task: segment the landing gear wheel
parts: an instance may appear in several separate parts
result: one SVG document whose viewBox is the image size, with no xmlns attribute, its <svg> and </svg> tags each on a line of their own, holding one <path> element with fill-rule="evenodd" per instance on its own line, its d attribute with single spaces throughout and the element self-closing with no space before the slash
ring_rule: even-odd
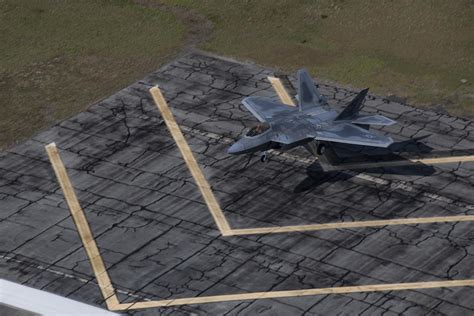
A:
<svg viewBox="0 0 474 316">
<path fill-rule="evenodd" d="M 326 149 L 326 146 L 323 144 L 319 144 L 317 148 L 317 154 L 319 155 L 323 155 Z"/>
<path fill-rule="evenodd" d="M 265 153 L 261 155 L 260 160 L 262 163 L 267 161 L 267 154 Z"/>
</svg>

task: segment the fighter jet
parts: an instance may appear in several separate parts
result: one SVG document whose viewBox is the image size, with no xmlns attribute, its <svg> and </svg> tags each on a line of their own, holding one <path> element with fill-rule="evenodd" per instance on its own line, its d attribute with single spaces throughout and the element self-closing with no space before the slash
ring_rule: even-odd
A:
<svg viewBox="0 0 474 316">
<path fill-rule="evenodd" d="M 397 122 L 381 115 L 363 115 L 359 113 L 369 89 L 362 90 L 346 107 L 343 111 L 339 113 L 333 109 L 329 108 L 325 98 L 321 96 L 309 74 L 305 69 L 300 69 L 297 74 L 298 82 L 297 107 L 286 105 L 264 97 L 248 97 L 242 100 L 243 105 L 251 112 L 260 123 L 245 132 L 243 137 L 228 148 L 228 154 L 243 154 L 261 152 L 261 162 L 265 161 L 267 157 L 266 151 L 272 149 L 283 151 L 299 146 L 303 146 L 314 155 L 323 155 L 327 145 L 331 143 L 341 143 L 355 145 L 381 147 L 386 148 L 392 144 L 393 140 L 389 137 L 369 131 L 370 125 L 391 125 Z"/>
</svg>

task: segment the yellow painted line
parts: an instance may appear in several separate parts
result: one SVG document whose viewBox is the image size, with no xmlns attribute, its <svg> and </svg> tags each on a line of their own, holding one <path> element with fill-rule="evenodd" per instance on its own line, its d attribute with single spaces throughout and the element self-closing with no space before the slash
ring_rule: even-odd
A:
<svg viewBox="0 0 474 316">
<path fill-rule="evenodd" d="M 327 167 L 331 170 L 341 170 L 358 169 L 362 169 L 382 167 L 386 167 L 403 166 L 415 164 L 420 163 L 428 165 L 439 164 L 455 163 L 466 162 L 474 162 L 474 155 L 469 155 L 467 156 L 455 156 L 445 157 L 423 158 L 408 158 L 405 160 L 381 161 L 382 162 L 356 163 L 344 163 Z"/>
<path fill-rule="evenodd" d="M 301 232 L 306 231 L 314 231 L 330 229 L 356 228 L 373 227 L 383 226 L 404 225 L 437 223 L 456 222 L 461 222 L 474 221 L 474 215 L 462 215 L 458 216 L 430 217 L 393 219 L 385 220 L 358 221 L 317 224 L 301 225 L 288 226 L 266 227 L 255 228 L 237 229 L 232 229 L 232 235 L 266 234 L 279 233 Z"/>
<path fill-rule="evenodd" d="M 114 289 L 95 241 L 84 213 L 79 203 L 76 195 L 56 147 L 55 143 L 52 143 L 45 146 L 47 152 L 54 171 L 62 189 L 65 198 L 85 249 L 91 264 L 92 268 L 105 301 L 108 308 L 112 309 L 119 304 L 119 302 Z"/>
<path fill-rule="evenodd" d="M 283 84 L 279 78 L 269 76 L 267 77 L 270 82 L 278 95 L 281 101 L 285 104 L 292 106 L 296 106 L 291 97 L 286 90 Z"/>
<path fill-rule="evenodd" d="M 231 229 L 212 191 L 208 182 L 204 176 L 199 166 L 172 113 L 168 106 L 160 89 L 157 86 L 150 89 L 150 92 L 169 130 L 181 153 L 208 207 L 208 208 L 212 215 L 218 228 L 223 236 L 226 236 L 230 234 Z"/>
<path fill-rule="evenodd" d="M 449 163 L 467 162 L 471 162 L 474 161 L 474 155 L 470 155 L 468 156 L 461 156 L 441 157 L 429 158 L 409 159 L 413 162 L 419 162 L 427 164 Z"/>
<path fill-rule="evenodd" d="M 343 294 L 388 291 L 415 290 L 437 288 L 455 287 L 474 286 L 474 280 L 454 280 L 450 281 L 438 281 L 422 282 L 402 283 L 382 284 L 321 288 L 283 291 L 256 292 L 250 293 L 223 295 L 188 298 L 184 298 L 165 300 L 120 304 L 121 309 L 140 309 L 192 304 L 198 304 L 234 301 L 281 298 L 336 294 Z"/>
</svg>

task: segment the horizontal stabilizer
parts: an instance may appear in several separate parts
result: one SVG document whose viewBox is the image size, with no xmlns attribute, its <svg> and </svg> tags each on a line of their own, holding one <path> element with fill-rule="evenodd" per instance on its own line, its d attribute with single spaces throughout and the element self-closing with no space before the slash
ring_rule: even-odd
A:
<svg viewBox="0 0 474 316">
<path fill-rule="evenodd" d="M 361 116 L 357 117 L 350 122 L 354 124 L 369 125 L 376 125 L 387 126 L 392 125 L 396 123 L 396 121 L 390 119 L 384 116 L 380 115 L 369 115 L 365 116 Z"/>
<path fill-rule="evenodd" d="M 380 135 L 357 126 L 349 123 L 344 123 L 340 122 L 342 123 L 337 124 L 326 130 L 316 132 L 315 140 L 333 142 L 349 144 L 366 146 L 381 147 L 385 148 L 391 145 L 394 141 L 389 137 Z"/>
</svg>

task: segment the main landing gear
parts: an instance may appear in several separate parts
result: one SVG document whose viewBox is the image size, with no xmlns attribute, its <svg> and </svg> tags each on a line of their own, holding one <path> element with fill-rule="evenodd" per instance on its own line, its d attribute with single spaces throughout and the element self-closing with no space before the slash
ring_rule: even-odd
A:
<svg viewBox="0 0 474 316">
<path fill-rule="evenodd" d="M 264 152 L 263 152 L 260 158 L 260 160 L 262 163 L 267 161 L 267 155 L 266 151 Z"/>
<path fill-rule="evenodd" d="M 320 143 L 317 148 L 317 154 L 321 156 L 322 155 L 323 155 L 326 149 L 326 146 L 322 143 Z"/>
</svg>

